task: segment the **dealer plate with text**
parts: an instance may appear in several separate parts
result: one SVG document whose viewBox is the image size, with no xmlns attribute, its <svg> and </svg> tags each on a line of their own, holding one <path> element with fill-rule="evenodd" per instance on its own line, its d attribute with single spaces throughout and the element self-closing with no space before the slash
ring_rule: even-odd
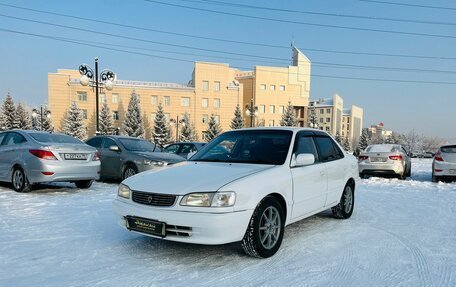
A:
<svg viewBox="0 0 456 287">
<path fill-rule="evenodd" d="M 132 230 L 139 232 L 148 234 L 162 237 L 166 237 L 166 224 L 163 222 L 161 222 L 144 218 L 132 216 L 125 216 L 126 224 L 127 229 Z"/>
</svg>

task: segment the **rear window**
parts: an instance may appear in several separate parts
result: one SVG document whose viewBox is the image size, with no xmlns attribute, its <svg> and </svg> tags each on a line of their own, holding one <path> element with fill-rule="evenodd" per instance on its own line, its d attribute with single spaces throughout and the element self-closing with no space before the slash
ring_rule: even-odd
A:
<svg viewBox="0 0 456 287">
<path fill-rule="evenodd" d="M 456 153 L 456 145 L 452 145 L 454 146 L 449 146 L 441 147 L 441 151 L 444 153 Z"/>
<path fill-rule="evenodd" d="M 78 144 L 82 144 L 83 142 L 77 139 L 67 135 L 59 134 L 36 133 L 30 133 L 29 135 L 35 140 L 41 143 L 53 143 L 51 144 L 59 143 Z"/>
<path fill-rule="evenodd" d="M 315 137 L 316 142 L 320 152 L 321 157 L 321 161 L 325 162 L 343 158 L 343 154 L 342 153 L 333 142 L 330 137 Z"/>
<path fill-rule="evenodd" d="M 373 146 L 369 146 L 366 148 L 366 152 L 392 152 L 396 150 L 396 148 L 395 146 L 387 145 L 371 145 Z"/>
</svg>

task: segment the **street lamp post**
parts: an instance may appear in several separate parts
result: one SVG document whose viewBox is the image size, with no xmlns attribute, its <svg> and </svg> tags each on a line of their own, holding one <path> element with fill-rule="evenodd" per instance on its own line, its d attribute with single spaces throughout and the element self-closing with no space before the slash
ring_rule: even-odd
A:
<svg viewBox="0 0 456 287">
<path fill-rule="evenodd" d="M 179 121 L 179 116 L 177 116 L 176 119 L 170 119 L 170 123 L 173 125 L 176 124 L 176 140 L 174 141 L 178 142 L 179 125 L 180 124 L 182 124 L 184 126 L 186 125 L 186 121 L 184 119 L 180 119 Z"/>
<path fill-rule="evenodd" d="M 98 58 L 95 58 L 95 73 L 89 65 L 85 64 L 81 64 L 79 67 L 79 72 L 81 75 L 80 81 L 81 85 L 85 86 L 89 86 L 95 89 L 96 103 L 96 134 L 100 133 L 99 132 L 99 92 L 104 88 L 109 91 L 113 89 L 113 81 L 115 80 L 115 76 L 114 72 L 108 69 L 103 70 L 99 75 L 98 68 Z"/>
<path fill-rule="evenodd" d="M 254 119 L 258 114 L 258 107 L 254 105 L 254 99 L 252 96 L 250 104 L 251 105 L 247 104 L 245 108 L 246 108 L 246 115 L 249 116 L 250 116 L 250 127 L 254 127 Z"/>
<path fill-rule="evenodd" d="M 44 114 L 43 107 L 44 106 L 40 106 L 40 112 L 39 110 L 40 118 L 40 129 L 42 132 L 43 128 L 43 118 L 45 115 L 48 120 L 51 116 L 51 111 L 47 110 Z M 32 111 L 32 117 L 36 119 L 36 118 L 38 115 L 38 111 L 35 107 Z"/>
</svg>

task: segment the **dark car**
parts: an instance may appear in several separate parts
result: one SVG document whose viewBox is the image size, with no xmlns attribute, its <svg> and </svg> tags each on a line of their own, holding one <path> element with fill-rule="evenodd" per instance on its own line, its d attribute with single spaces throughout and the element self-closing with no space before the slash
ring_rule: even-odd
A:
<svg viewBox="0 0 456 287">
<path fill-rule="evenodd" d="M 100 151 L 101 169 L 100 177 L 105 178 L 118 178 L 123 179 L 144 171 L 169 165 L 184 161 L 182 157 L 176 155 L 160 152 L 160 149 L 154 144 L 143 139 L 124 136 L 96 136 L 86 141 L 86 143 L 91 146 L 96 148 Z"/>
<path fill-rule="evenodd" d="M 163 152 L 169 153 L 176 154 L 186 159 L 189 153 L 195 153 L 202 149 L 206 144 L 207 143 L 202 142 L 181 142 L 179 143 L 170 144 L 163 149 Z"/>
</svg>

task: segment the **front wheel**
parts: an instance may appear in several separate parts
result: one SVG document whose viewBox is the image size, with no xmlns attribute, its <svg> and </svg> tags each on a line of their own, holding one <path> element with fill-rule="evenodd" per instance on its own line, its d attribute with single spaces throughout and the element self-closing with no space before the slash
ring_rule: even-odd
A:
<svg viewBox="0 0 456 287">
<path fill-rule="evenodd" d="M 17 192 L 26 192 L 30 191 L 30 185 L 24 171 L 21 167 L 16 167 L 13 169 L 12 178 L 12 183 L 13 189 Z"/>
<path fill-rule="evenodd" d="M 341 219 L 346 219 L 350 218 L 353 212 L 354 206 L 354 188 L 352 185 L 348 184 L 345 187 L 340 201 L 339 204 L 331 208 L 332 213 L 334 217 Z"/>
<path fill-rule="evenodd" d="M 281 245 L 284 233 L 285 219 L 283 208 L 275 198 L 267 196 L 261 201 L 255 210 L 252 216 L 249 224 L 241 244 L 245 253 L 251 256 L 261 258 L 267 258 L 272 256 L 277 252 Z"/>
<path fill-rule="evenodd" d="M 122 174 L 122 180 L 123 180 L 134 175 L 138 173 L 136 167 L 132 165 L 129 165 L 125 167 Z"/>
<path fill-rule="evenodd" d="M 90 188 L 93 182 L 93 180 L 82 180 L 80 181 L 76 181 L 75 183 L 76 187 L 83 189 L 85 189 Z"/>
</svg>

